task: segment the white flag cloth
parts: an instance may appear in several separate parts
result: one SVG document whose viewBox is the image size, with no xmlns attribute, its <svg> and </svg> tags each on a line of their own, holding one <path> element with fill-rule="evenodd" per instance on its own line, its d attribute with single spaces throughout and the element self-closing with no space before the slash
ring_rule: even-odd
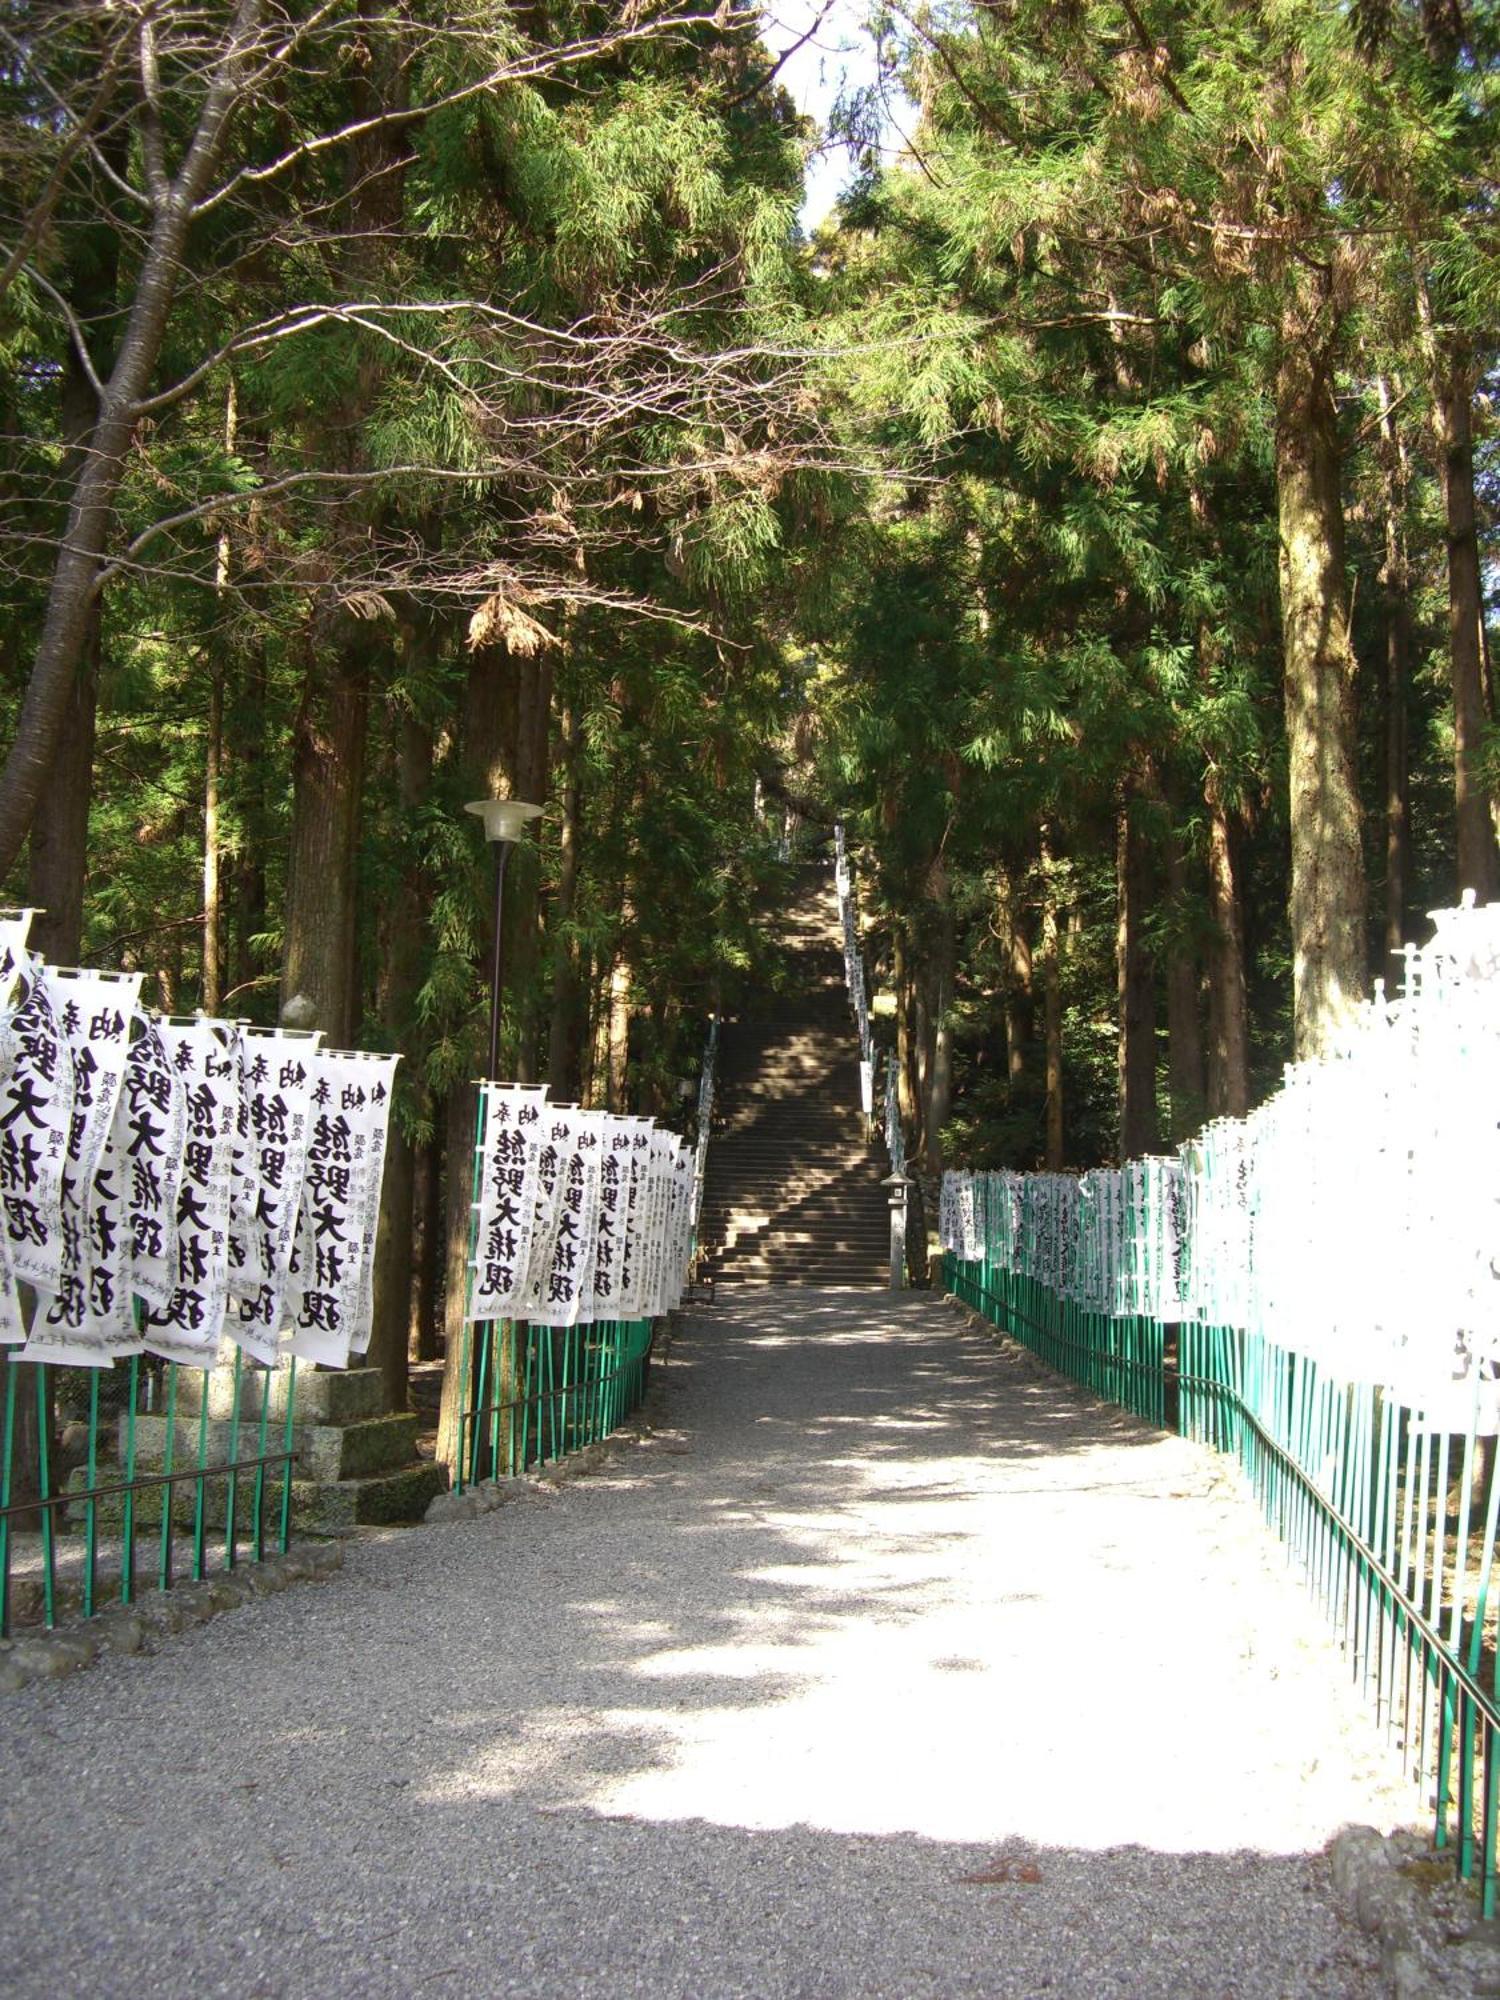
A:
<svg viewBox="0 0 1500 2000">
<path fill-rule="evenodd" d="M 125 1209 L 124 1275 L 128 1290 L 151 1306 L 169 1305 L 178 1284 L 177 1243 L 177 1205 L 186 1136 L 186 1089 L 156 1020 L 138 1015 L 139 1030 L 127 1058 L 111 1144 L 119 1160 Z"/>
<path fill-rule="evenodd" d="M 544 1282 L 535 1286 L 525 1316 L 538 1324 L 563 1327 L 579 1323 L 592 1303 L 591 1283 L 605 1114 L 569 1108 L 565 1113 L 549 1113 L 549 1142 L 557 1148 L 556 1194 Z"/>
<path fill-rule="evenodd" d="M 319 1049 L 309 1052 L 310 1120 L 295 1245 L 285 1284 L 290 1325 L 283 1342 L 284 1351 L 324 1366 L 341 1367 L 368 1347 L 372 1301 L 372 1274 L 396 1056 Z"/>
<path fill-rule="evenodd" d="M 622 1118 L 616 1121 L 628 1137 L 625 1229 L 614 1318 L 630 1319 L 641 1318 L 646 1274 L 652 1119 Z"/>
<path fill-rule="evenodd" d="M 192 1021 L 164 1020 L 159 1027 L 162 1041 L 184 1091 L 185 1131 L 176 1213 L 176 1282 L 169 1300 L 146 1311 L 142 1332 L 147 1350 L 173 1362 L 204 1368 L 213 1366 L 218 1357 L 226 1310 L 232 1163 L 239 1109 L 239 1069 L 234 1026 L 204 1017 Z"/>
<path fill-rule="evenodd" d="M 321 1034 L 281 1030 L 246 1029 L 240 1041 L 240 1072 L 243 1109 L 237 1147 L 238 1214 L 232 1212 L 230 1237 L 231 1303 L 225 1330 L 241 1349 L 268 1366 L 276 1363 L 284 1315 L 284 1298 L 297 1228 L 310 1133 L 315 1076 L 311 1059 L 321 1044 Z"/>
<path fill-rule="evenodd" d="M 38 975 L 48 986 L 54 1020 L 72 1076 L 71 1108 L 59 1203 L 57 1276 L 51 1284 L 36 1279 L 38 1298 L 25 1359 L 76 1365 L 108 1365 L 112 1352 L 135 1346 L 132 1308 L 119 1271 L 124 1208 L 117 1160 L 104 1158 L 126 1065 L 141 977 L 41 967 Z"/>
<path fill-rule="evenodd" d="M 517 1316 L 528 1285 L 545 1093 L 542 1087 L 486 1083 L 480 1086 L 484 1123 L 480 1162 L 474 1261 L 467 1317 L 478 1322 Z"/>
<path fill-rule="evenodd" d="M 601 1166 L 598 1222 L 596 1235 L 593 1281 L 594 1316 L 599 1320 L 621 1317 L 621 1283 L 625 1264 L 630 1198 L 631 1164 L 633 1141 L 632 1120 L 612 1117 L 605 1122 Z"/>
<path fill-rule="evenodd" d="M 62 1276 L 62 1195 L 68 1171 L 68 1147 L 73 1115 L 73 1064 L 59 1025 L 44 965 L 33 958 L 23 970 L 11 1023 L 9 1071 L 0 1094 L 0 1204 L 4 1207 L 11 1266 L 15 1276 L 52 1291 Z"/>
<path fill-rule="evenodd" d="M 17 984 L 25 970 L 28 958 L 26 943 L 35 910 L 28 908 L 0 914 L 0 1010 L 11 1005 Z"/>
<path fill-rule="evenodd" d="M 0 920 L 0 1091 L 4 1090 L 12 1071 L 15 1044 L 12 1030 L 17 994 L 30 963 L 25 944 L 34 910 L 27 909 L 6 913 Z M 10 1231 L 5 1209 L 0 1204 L 0 1347 L 20 1344 L 26 1337 L 10 1253 Z M 9 1191 L 16 1160 L 16 1141 L 12 1139 L 9 1165 L 5 1156 L 8 1128 L 0 1128 L 0 1197 Z"/>
<path fill-rule="evenodd" d="M 133 1296 L 126 1281 L 124 1251 L 127 1235 L 124 1163 L 115 1145 L 113 1130 L 89 1182 L 88 1196 L 66 1220 L 73 1224 L 62 1282 L 55 1293 L 38 1289 L 30 1336 L 21 1354 L 28 1361 L 80 1367 L 109 1367 L 117 1356 L 141 1352 L 143 1345 L 137 1329 Z"/>
<path fill-rule="evenodd" d="M 26 1359 L 78 1366 L 108 1366 L 115 1357 L 141 1351 L 135 1301 L 147 1292 L 142 1271 L 150 1278 L 150 1295 L 160 1304 L 171 1297 L 175 1267 L 175 1194 L 182 1149 L 183 1093 L 173 1074 L 154 1021 L 136 1011 L 111 1126 L 79 1218 L 80 1263 L 66 1267 L 57 1291 L 40 1290 Z M 151 1260 L 134 1254 L 150 1246 Z"/>
<path fill-rule="evenodd" d="M 555 1245 L 562 1212 L 564 1161 L 573 1141 L 572 1107 L 557 1108 L 545 1105 L 539 1127 L 533 1214 L 525 1288 L 516 1309 L 516 1317 L 546 1323 L 549 1311 Z"/>
</svg>

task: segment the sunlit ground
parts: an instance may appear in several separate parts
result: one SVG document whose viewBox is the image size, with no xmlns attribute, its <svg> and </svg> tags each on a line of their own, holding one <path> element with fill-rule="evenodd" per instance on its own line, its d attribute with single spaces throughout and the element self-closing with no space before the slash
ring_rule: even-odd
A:
<svg viewBox="0 0 1500 2000">
<path fill-rule="evenodd" d="M 559 1618 L 578 1663 L 517 1710 L 463 1771 L 463 1788 L 649 1822 L 697 1820 L 744 1829 L 814 1828 L 842 1834 L 914 1833 L 948 1842 L 1024 1841 L 1096 1849 L 1131 1843 L 1165 1852 L 1310 1852 L 1350 1820 L 1412 1818 L 1417 1804 L 1318 1616 L 1226 1464 L 997 1362 L 983 1342 L 936 1355 L 916 1343 L 934 1308 L 899 1306 L 894 1340 L 886 1300 L 825 1294 L 810 1329 L 778 1327 L 771 1295 L 745 1294 L 730 1310 L 743 1338 L 714 1360 L 715 1402 L 699 1407 L 691 1380 L 682 1393 L 690 1451 L 654 1464 L 646 1483 L 672 1514 L 671 1555 L 630 1545 L 639 1475 L 599 1482 L 592 1511 L 618 1569 L 618 1589 L 565 1594 Z M 817 1369 L 820 1401 L 807 1401 L 809 1368 Z"/>
</svg>

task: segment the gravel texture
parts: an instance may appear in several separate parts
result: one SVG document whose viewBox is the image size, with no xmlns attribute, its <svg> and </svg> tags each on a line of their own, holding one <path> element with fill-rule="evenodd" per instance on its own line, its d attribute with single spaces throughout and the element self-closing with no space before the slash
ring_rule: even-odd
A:
<svg viewBox="0 0 1500 2000">
<path fill-rule="evenodd" d="M 586 1477 L 470 1519 L 360 1539 L 326 1587 L 258 1600 L 146 1657 L 106 1657 L 86 1675 L 25 1689 L 0 1707 L 0 1815 L 7 1836 L 0 1986 L 9 1996 L 503 1996 L 723 1997 L 1193 1996 L 1364 1995 L 1381 1991 L 1376 1947 L 1341 1910 L 1322 1850 L 1343 1825 L 1410 1821 L 1417 1805 L 1307 1598 L 1222 1461 L 1091 1402 L 929 1297 L 783 1290 L 730 1293 L 686 1326 L 647 1425 Z"/>
</svg>

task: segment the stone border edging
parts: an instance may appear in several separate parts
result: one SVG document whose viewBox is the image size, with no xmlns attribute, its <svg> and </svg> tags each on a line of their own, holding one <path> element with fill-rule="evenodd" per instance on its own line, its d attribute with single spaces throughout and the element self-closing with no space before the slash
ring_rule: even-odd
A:
<svg viewBox="0 0 1500 2000">
<path fill-rule="evenodd" d="M 298 1544 L 288 1551 L 161 1591 L 147 1590 L 133 1605 L 112 1605 L 92 1617 L 0 1642 L 0 1694 L 15 1693 L 37 1681 L 60 1678 L 92 1663 L 104 1651 L 134 1654 L 153 1651 L 160 1640 L 260 1597 L 275 1594 L 300 1581 L 323 1581 L 343 1565 L 344 1550 L 338 1542 Z"/>
<path fill-rule="evenodd" d="M 1343 1829 L 1329 1846 L 1329 1861 L 1333 1882 L 1357 1923 L 1380 1944 L 1382 1974 L 1393 2000 L 1474 2000 L 1500 1994 L 1500 1927 L 1478 1920 L 1474 1890 L 1457 1876 L 1453 1854 L 1437 1851 L 1422 1834 L 1400 1831 L 1383 1837 L 1374 1827 L 1358 1826 Z"/>
</svg>

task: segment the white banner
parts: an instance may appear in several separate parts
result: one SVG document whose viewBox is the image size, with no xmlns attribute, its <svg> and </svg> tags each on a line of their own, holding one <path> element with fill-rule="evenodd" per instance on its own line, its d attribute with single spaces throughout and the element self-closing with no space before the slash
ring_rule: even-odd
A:
<svg viewBox="0 0 1500 2000">
<path fill-rule="evenodd" d="M 134 1303 L 138 1294 L 165 1304 L 174 1289 L 176 1188 L 183 1142 L 184 1098 L 154 1022 L 136 1012 L 111 1127 L 92 1184 L 83 1219 L 84 1265 L 64 1275 L 56 1292 L 40 1291 L 26 1358 L 78 1366 L 108 1366 L 115 1357 L 142 1351 Z"/>
<path fill-rule="evenodd" d="M 550 1141 L 558 1150 L 554 1219 L 544 1285 L 537 1287 L 525 1315 L 539 1325 L 562 1326 L 577 1324 L 592 1300 L 591 1284 L 605 1115 L 569 1108 L 563 1116 L 549 1112 Z"/>
<path fill-rule="evenodd" d="M 1500 1125 L 1500 906 L 1437 913 L 1434 942 L 1412 955 L 1404 994 L 1362 1008 L 1325 1058 L 1288 1067 L 1281 1090 L 1244 1120 L 1215 1119 L 1171 1158 L 1146 1158 L 1082 1175 L 987 1175 L 955 1176 L 944 1192 L 944 1242 L 956 1255 L 974 1260 L 962 1209 L 971 1188 L 982 1216 L 982 1251 L 1000 1267 L 1025 1273 L 1094 1311 L 1242 1329 L 1310 1360 L 1338 1382 L 1376 1384 L 1432 1427 L 1492 1430 L 1500 1420 Z"/>
<path fill-rule="evenodd" d="M 63 1210 L 81 1206 L 87 1186 L 112 1127 L 131 1040 L 131 1024 L 140 992 L 141 974 L 116 974 L 45 967 L 43 975 L 49 983 L 55 1020 L 72 1066 L 72 1110 L 62 1192 Z"/>
<path fill-rule="evenodd" d="M 480 1086 L 484 1120 L 475 1241 L 475 1258 L 467 1318 L 484 1321 L 517 1316 L 528 1282 L 545 1090 L 540 1087 L 485 1083 Z"/>
<path fill-rule="evenodd" d="M 21 975 L 16 1011 L 10 1025 L 10 1070 L 0 1091 L 0 1204 L 4 1211 L 11 1268 L 15 1276 L 52 1291 L 62 1276 L 62 1192 L 68 1165 L 68 1144 L 72 1121 L 73 1064 L 56 1019 L 49 985 L 41 961 L 30 960 Z"/>
<path fill-rule="evenodd" d="M 371 1323 L 373 1265 L 390 1109 L 391 1084 L 399 1057 L 318 1049 L 305 1058 L 311 1079 L 310 1123 L 295 1246 L 285 1283 L 290 1324 L 283 1350 L 327 1367 L 345 1367 L 351 1355 L 367 1350 Z"/>
<path fill-rule="evenodd" d="M 77 1226 L 70 1236 L 67 1266 L 55 1293 L 38 1288 L 31 1334 L 21 1354 L 26 1361 L 81 1367 L 108 1367 L 117 1356 L 142 1352 L 132 1295 L 124 1276 L 123 1253 L 126 1231 L 123 1166 L 111 1132 L 101 1159 L 90 1179 L 89 1199 L 69 1215 Z"/>
<path fill-rule="evenodd" d="M 125 1209 L 124 1266 L 128 1289 L 152 1306 L 168 1306 L 177 1287 L 177 1204 L 187 1127 L 186 1090 L 156 1020 L 144 1017 L 127 1058 L 111 1144 L 119 1158 Z"/>
<path fill-rule="evenodd" d="M 551 1282 L 555 1243 L 562 1210 L 563 1161 L 572 1141 L 571 1113 L 575 1107 L 544 1106 L 540 1125 L 532 1227 L 525 1288 L 515 1316 L 544 1323 Z"/>
<path fill-rule="evenodd" d="M 593 1280 L 594 1307 L 596 1318 L 609 1319 L 621 1316 L 620 1305 L 622 1270 L 624 1264 L 628 1224 L 632 1145 L 631 1120 L 611 1117 L 605 1124 Z"/>
<path fill-rule="evenodd" d="M 630 1319 L 641 1318 L 646 1274 L 649 1210 L 648 1192 L 650 1173 L 652 1120 L 648 1118 L 621 1118 L 616 1122 L 627 1131 L 629 1142 L 624 1235 L 614 1318 Z"/>
<path fill-rule="evenodd" d="M 206 1369 L 217 1361 L 226 1310 L 232 1162 L 239 1108 L 239 1079 L 235 1029 L 229 1024 L 203 1017 L 193 1020 L 162 1020 L 158 1032 L 183 1091 L 185 1131 L 176 1205 L 176 1280 L 169 1300 L 146 1310 L 142 1331 L 147 1350 L 171 1361 Z"/>
<path fill-rule="evenodd" d="M 0 919 L 0 1090 L 10 1076 L 14 1052 L 12 1020 L 18 985 L 29 964 L 25 944 L 34 910 L 7 911 Z M 26 1337 L 14 1272 L 11 1265 L 8 1229 L 3 1211 L 0 1207 L 0 1346 L 19 1345 Z M 0 1193 L 6 1184 L 0 1169 Z"/>
<path fill-rule="evenodd" d="M 18 982 L 26 968 L 27 958 L 26 943 L 32 919 L 37 913 L 33 908 L 6 911 L 0 915 L 0 1009 L 8 1007 L 13 999 Z"/>
<path fill-rule="evenodd" d="M 311 1059 L 321 1044 L 321 1033 L 275 1029 L 245 1029 L 239 1046 L 243 1113 L 237 1144 L 238 1213 L 232 1213 L 230 1237 L 231 1305 L 225 1329 L 239 1347 L 267 1366 L 276 1363 L 284 1314 L 284 1296 L 293 1253 L 310 1133 L 314 1079 Z"/>
<path fill-rule="evenodd" d="M 119 1159 L 106 1156 L 127 1061 L 142 976 L 41 967 L 38 975 L 48 986 L 54 1020 L 72 1075 L 71 1108 L 58 1214 L 60 1252 L 55 1283 L 37 1282 L 38 1299 L 25 1359 L 73 1365 L 105 1365 L 114 1352 L 137 1350 L 131 1299 L 120 1272 L 124 1216 Z"/>
</svg>

